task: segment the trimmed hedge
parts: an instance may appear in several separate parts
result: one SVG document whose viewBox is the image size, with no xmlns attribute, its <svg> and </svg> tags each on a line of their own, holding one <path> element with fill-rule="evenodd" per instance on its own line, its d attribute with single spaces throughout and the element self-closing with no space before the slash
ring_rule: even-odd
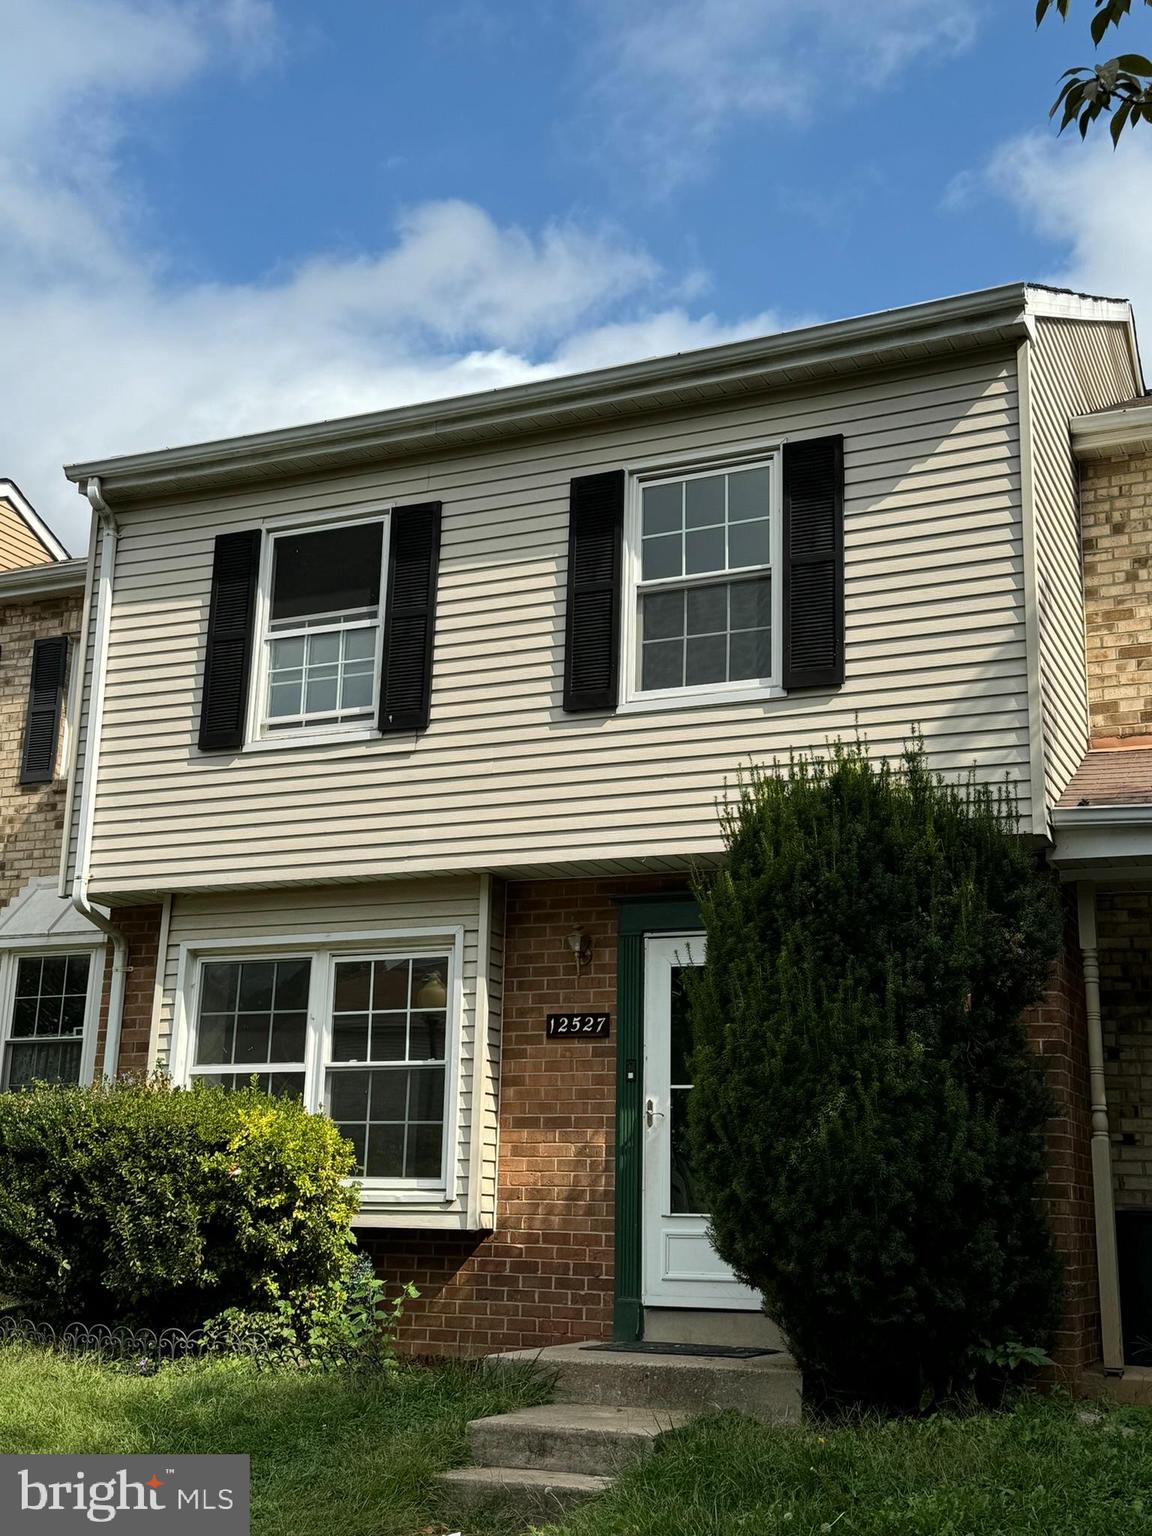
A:
<svg viewBox="0 0 1152 1536">
<path fill-rule="evenodd" d="M 1059 1274 L 1043 1202 L 1045 1122 L 1051 1110 L 1041 1062 L 1028 1046 L 1020 1013 L 1039 997 L 1062 936 L 1058 883 L 1016 831 L 1012 800 L 975 784 L 947 784 L 928 769 L 918 741 L 898 766 L 870 761 L 861 745 L 835 747 L 827 758 L 795 759 L 788 776 L 754 772 L 724 816 L 728 865 L 698 891 L 708 939 L 707 964 L 686 976 L 694 1029 L 694 1087 L 689 1113 L 693 1152 L 719 1254 L 758 1292 L 804 1369 L 806 1390 L 905 1408 L 940 1399 L 992 1369 L 1042 1357 L 1058 1314 Z"/>
<path fill-rule="evenodd" d="M 0 1292 L 43 1321 L 82 1320 L 193 1327 L 225 1309 L 263 1310 L 307 1287 L 330 1285 L 346 1276 L 352 1257 L 351 1224 L 359 1194 L 342 1182 L 352 1172 L 353 1150 L 327 1119 L 307 1113 L 297 1101 L 271 1098 L 253 1088 L 227 1093 L 217 1089 L 176 1090 L 159 1078 L 83 1087 L 41 1086 L 0 1097 Z"/>
</svg>

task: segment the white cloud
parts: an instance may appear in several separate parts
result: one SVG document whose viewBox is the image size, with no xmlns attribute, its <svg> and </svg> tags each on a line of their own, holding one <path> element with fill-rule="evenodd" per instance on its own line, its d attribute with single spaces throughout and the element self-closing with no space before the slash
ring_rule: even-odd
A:
<svg viewBox="0 0 1152 1536">
<path fill-rule="evenodd" d="M 599 118 L 606 124 L 613 152 L 629 155 L 671 183 L 698 172 L 723 132 L 745 120 L 805 118 L 823 94 L 851 100 L 884 89 L 894 76 L 916 62 L 966 49 L 976 34 L 978 7 L 973 0 L 852 0 L 609 0 L 585 0 L 601 34 L 589 69 Z"/>
<path fill-rule="evenodd" d="M 0 95 L 0 325 L 7 361 L 0 383 L 5 456 L 0 473 L 13 475 L 73 549 L 82 547 L 88 531 L 83 502 L 60 476 L 60 463 L 371 410 L 698 346 L 779 327 L 780 317 L 765 313 L 732 325 L 683 307 L 702 287 L 698 274 L 676 281 L 619 231 L 560 221 L 533 232 L 496 224 L 482 209 L 463 201 L 432 202 L 407 211 L 387 248 L 357 256 L 316 255 L 295 269 L 256 283 L 173 283 L 162 252 L 144 238 L 149 219 L 119 170 L 120 107 L 135 94 L 173 91 L 205 69 L 260 67 L 279 47 L 274 10 L 262 0 L 0 0 L 0 34 L 5 36 L 6 94 Z"/>
<path fill-rule="evenodd" d="M 1062 252 L 1050 271 L 1029 275 L 1049 283 L 1099 295 L 1132 299 L 1138 319 L 1152 320 L 1152 138 L 1138 130 L 1126 137 L 1116 151 L 1102 134 L 1082 144 L 1078 136 L 1060 139 L 1037 133 L 1011 141 L 999 149 L 976 182 L 968 179 L 951 202 L 972 205 L 977 217 L 979 192 L 986 191 L 1009 202 L 1027 227 Z"/>
</svg>

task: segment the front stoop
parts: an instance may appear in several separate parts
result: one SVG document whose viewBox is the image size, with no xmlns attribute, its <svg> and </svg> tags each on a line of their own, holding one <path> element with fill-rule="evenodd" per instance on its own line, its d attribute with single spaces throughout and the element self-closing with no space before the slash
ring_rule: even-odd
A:
<svg viewBox="0 0 1152 1536">
<path fill-rule="evenodd" d="M 695 1415 L 732 1410 L 771 1424 L 795 1423 L 800 1421 L 802 1376 L 794 1361 L 784 1353 L 747 1358 L 686 1356 L 591 1350 L 580 1344 L 566 1344 L 535 1351 L 522 1351 L 490 1357 L 492 1365 L 533 1363 L 555 1379 L 555 1402 L 648 1408 L 658 1412 L 671 1409 L 686 1410 Z"/>
<path fill-rule="evenodd" d="M 744 1359 L 650 1355 L 587 1350 L 578 1343 L 490 1357 L 490 1366 L 534 1364 L 553 1380 L 556 1402 L 474 1421 L 467 1427 L 473 1465 L 442 1474 L 438 1480 L 454 1519 L 492 1503 L 528 1522 L 546 1519 L 607 1489 L 623 1466 L 651 1453 L 660 1436 L 704 1413 L 733 1409 L 774 1425 L 800 1421 L 801 1376 L 791 1359 L 783 1355 Z"/>
</svg>

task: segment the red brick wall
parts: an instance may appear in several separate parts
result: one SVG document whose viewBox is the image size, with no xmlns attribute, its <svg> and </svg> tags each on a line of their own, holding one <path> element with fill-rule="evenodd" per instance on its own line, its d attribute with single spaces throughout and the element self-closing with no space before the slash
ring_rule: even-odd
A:
<svg viewBox="0 0 1152 1536">
<path fill-rule="evenodd" d="M 1026 1015 L 1030 1039 L 1043 1058 L 1057 1110 L 1047 1129 L 1048 1177 L 1046 1192 L 1054 1237 L 1064 1265 L 1064 1313 L 1053 1357 L 1065 1371 L 1074 1372 L 1101 1359 L 1091 1162 L 1091 1130 L 1086 1028 L 1082 970 L 1074 920 L 1070 913 L 1063 954 L 1057 960 L 1043 1001 Z"/>
<path fill-rule="evenodd" d="M 612 1040 L 559 1049 L 543 1038 L 544 1014 L 577 1005 L 589 1011 L 615 1010 L 616 916 L 612 895 L 656 888 L 652 882 L 590 880 L 515 884 L 509 888 L 506 958 L 497 1231 L 491 1235 L 374 1231 L 361 1238 L 390 1285 L 413 1280 L 422 1297 L 410 1306 L 400 1336 L 401 1346 L 416 1352 L 477 1354 L 610 1336 L 612 1303 L 615 1044 Z M 1100 1358 L 1090 1155 L 1090 1126 L 1082 973 L 1072 927 L 1043 1001 L 1027 1015 L 1030 1039 L 1044 1059 L 1058 1111 L 1048 1127 L 1049 1171 L 1046 1195 L 1065 1272 L 1065 1313 L 1055 1350 L 1059 1366 L 1072 1372 Z M 578 983 L 564 937 L 575 923 L 594 937 L 593 963 Z"/>
<path fill-rule="evenodd" d="M 501 1081 L 497 1232 L 487 1237 L 378 1231 L 362 1239 L 390 1284 L 412 1279 L 422 1295 L 411 1307 L 401 1333 L 401 1344 L 414 1351 L 477 1354 L 610 1336 L 612 1312 L 615 1084 L 615 1039 L 570 1044 L 544 1040 L 544 1014 L 574 1008 L 615 1013 L 617 915 L 613 895 L 668 889 L 674 882 L 645 880 L 577 880 L 512 884 L 508 891 Z M 578 925 L 594 940 L 591 963 L 578 979 L 564 936 Z"/>
<path fill-rule="evenodd" d="M 119 1072 L 150 1070 L 156 1064 L 148 1060 L 148 1052 L 157 964 L 157 955 L 162 908 L 158 905 L 115 909 L 110 916 L 128 940 L 130 967 L 126 981 L 118 1067 Z M 97 1054 L 97 1077 L 102 1073 L 112 966 L 112 948 L 109 943 L 102 991 Z"/>
</svg>

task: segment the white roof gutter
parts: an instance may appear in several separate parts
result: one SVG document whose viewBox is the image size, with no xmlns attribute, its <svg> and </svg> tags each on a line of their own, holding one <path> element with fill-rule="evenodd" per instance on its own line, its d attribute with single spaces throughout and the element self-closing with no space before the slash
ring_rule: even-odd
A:
<svg viewBox="0 0 1152 1536">
<path fill-rule="evenodd" d="M 1127 302 L 1066 294 L 1017 283 L 979 292 L 631 364 L 352 417 L 139 454 L 74 463 L 64 471 L 82 490 L 96 476 L 119 504 L 148 495 L 178 494 L 224 484 L 234 487 L 277 476 L 318 473 L 340 464 L 615 418 L 623 412 L 747 393 L 753 389 L 910 362 L 922 357 L 994 344 L 1014 345 L 1028 333 L 1031 318 L 1048 315 L 1122 324 L 1131 328 L 1131 309 Z"/>
</svg>

